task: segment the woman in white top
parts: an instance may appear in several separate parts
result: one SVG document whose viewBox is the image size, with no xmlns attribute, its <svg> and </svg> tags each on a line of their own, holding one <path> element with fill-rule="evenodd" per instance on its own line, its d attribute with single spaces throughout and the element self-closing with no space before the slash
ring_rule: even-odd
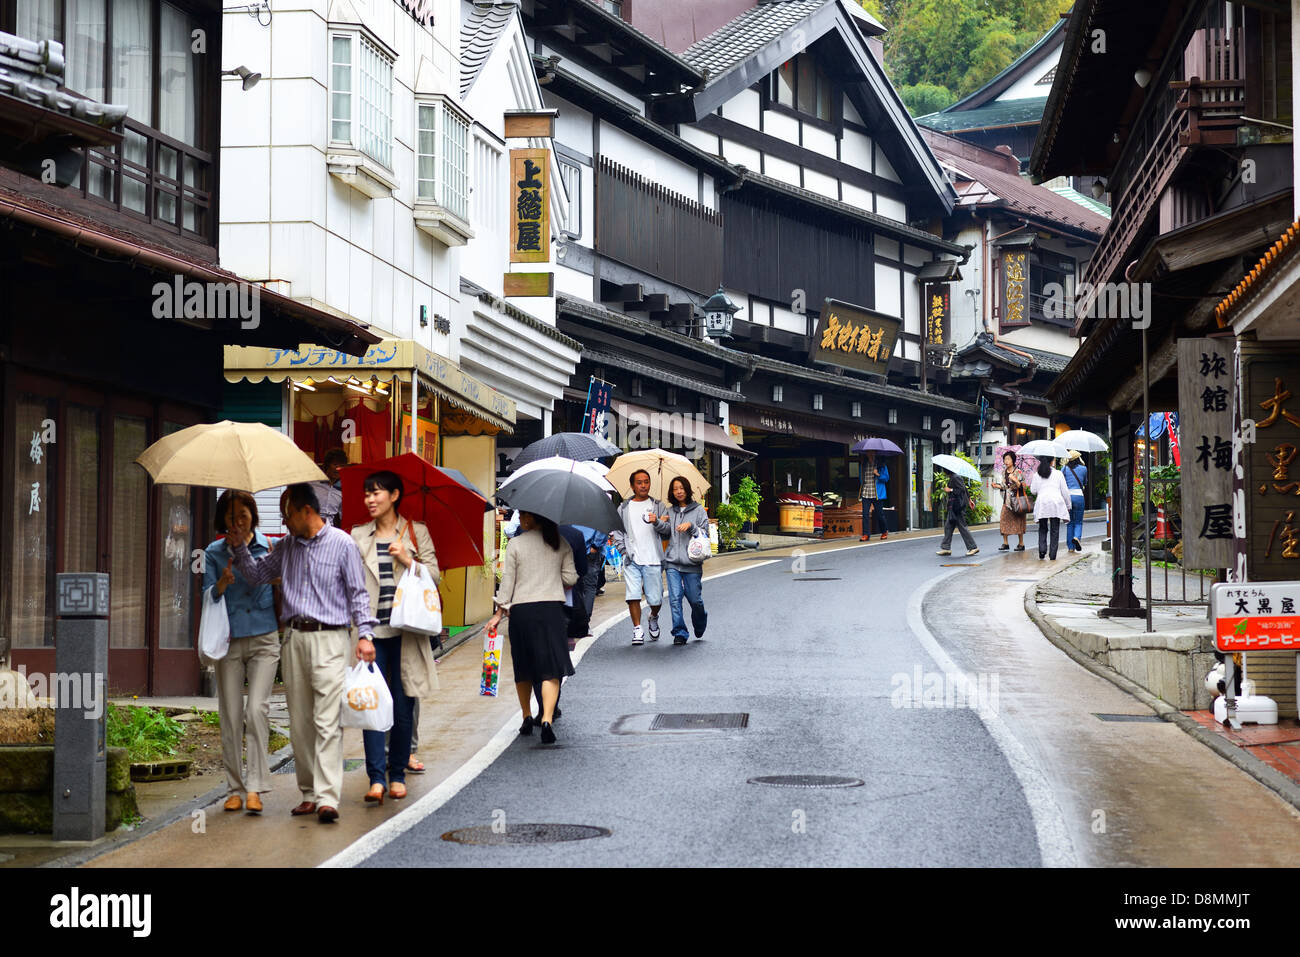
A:
<svg viewBox="0 0 1300 957">
<path fill-rule="evenodd" d="M 572 550 L 551 520 L 528 512 L 520 512 L 519 534 L 511 541 L 505 555 L 502 578 L 497 593 L 498 612 L 487 622 L 488 631 L 495 630 L 504 614 L 510 618 L 510 645 L 517 695 L 524 716 L 520 735 L 530 735 L 534 723 L 531 704 L 534 683 L 542 685 L 541 741 L 547 745 L 556 741 L 552 721 L 562 678 L 575 673 L 568 651 L 565 589 L 573 586 L 578 578 Z"/>
<path fill-rule="evenodd" d="M 1035 497 L 1034 515 L 1039 527 L 1038 547 L 1040 560 L 1048 556 L 1050 531 L 1050 559 L 1056 560 L 1060 525 L 1069 518 L 1069 489 L 1061 472 L 1053 468 L 1051 459 L 1042 459 L 1030 483 L 1030 491 Z"/>
</svg>

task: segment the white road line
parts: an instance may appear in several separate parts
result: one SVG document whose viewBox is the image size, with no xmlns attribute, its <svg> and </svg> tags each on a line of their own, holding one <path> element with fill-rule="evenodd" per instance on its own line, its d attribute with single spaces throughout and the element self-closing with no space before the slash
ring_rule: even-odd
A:
<svg viewBox="0 0 1300 957">
<path fill-rule="evenodd" d="M 973 709 L 1009 763 L 1021 786 L 1033 818 L 1042 865 L 1046 867 L 1078 867 L 1078 862 L 1062 811 L 1056 801 L 1042 769 L 998 715 L 983 708 Z M 945 579 L 960 572 L 954 570 L 934 577 L 913 592 L 909 599 L 907 613 L 909 627 L 927 653 L 946 674 L 964 675 L 925 625 L 922 610 L 924 599 L 931 589 Z"/>
<path fill-rule="evenodd" d="M 466 762 L 432 791 L 414 802 L 401 813 L 373 829 L 336 855 L 318 865 L 323 868 L 340 868 L 356 866 L 442 807 L 495 761 L 518 736 L 517 717 L 512 716 L 492 738 Z M 591 637 L 579 642 L 571 656 L 575 667 L 590 648 L 605 632 L 629 616 L 626 610 L 604 620 Z M 707 581 L 777 563 L 782 559 L 773 559 L 706 576 L 702 580 Z"/>
</svg>

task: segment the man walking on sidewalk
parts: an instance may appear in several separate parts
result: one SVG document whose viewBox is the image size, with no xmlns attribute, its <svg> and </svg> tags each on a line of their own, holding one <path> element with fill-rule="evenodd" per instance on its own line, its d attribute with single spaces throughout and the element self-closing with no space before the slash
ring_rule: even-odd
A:
<svg viewBox="0 0 1300 957">
<path fill-rule="evenodd" d="M 951 543 L 954 529 L 959 530 L 968 556 L 977 554 L 979 550 L 972 535 L 967 528 L 965 515 L 969 504 L 969 492 L 964 478 L 950 474 L 947 478 L 948 487 L 947 498 L 947 514 L 944 537 L 937 554 L 941 556 L 951 556 Z"/>
<path fill-rule="evenodd" d="M 226 537 L 239 573 L 253 586 L 281 578 L 282 623 L 286 628 L 281 656 L 282 672 L 286 687 L 297 780 L 304 800 L 290 812 L 295 815 L 316 814 L 322 824 L 337 820 L 343 777 L 341 705 L 345 675 L 352 660 L 374 661 L 375 653 L 371 638 L 377 621 L 371 613 L 360 552 L 349 534 L 323 521 L 314 489 L 307 483 L 291 485 L 281 497 L 281 512 L 290 534 L 268 555 L 256 561 L 236 535 Z M 349 633 L 349 622 L 356 624 L 360 637 L 353 649 Z"/>
<path fill-rule="evenodd" d="M 613 532 L 615 546 L 624 557 L 624 577 L 627 601 L 633 626 L 633 645 L 642 645 L 644 640 L 641 624 L 641 601 L 643 597 L 650 609 L 648 628 L 651 641 L 657 641 L 660 636 L 658 616 L 662 601 L 662 568 L 663 556 L 662 538 L 671 532 L 667 506 L 649 497 L 650 475 L 646 470 L 638 470 L 630 476 L 633 498 L 623 501 L 618 508 L 623 530 Z"/>
<path fill-rule="evenodd" d="M 875 451 L 867 451 L 866 460 L 862 467 L 860 494 L 862 510 L 862 533 L 859 541 L 869 541 L 871 532 L 870 515 L 874 513 L 876 522 L 880 528 L 880 537 L 883 541 L 889 536 L 880 510 L 882 501 L 886 499 L 885 484 L 889 477 L 888 466 L 876 467 Z"/>
</svg>

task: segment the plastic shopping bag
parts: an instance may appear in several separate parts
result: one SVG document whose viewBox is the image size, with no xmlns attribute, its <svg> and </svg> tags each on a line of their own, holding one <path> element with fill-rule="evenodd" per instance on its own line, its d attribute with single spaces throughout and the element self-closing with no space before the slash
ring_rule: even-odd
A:
<svg viewBox="0 0 1300 957">
<path fill-rule="evenodd" d="M 435 636 L 442 631 L 442 605 L 437 586 L 427 569 L 419 563 L 413 563 L 404 573 L 395 590 L 390 621 L 392 627 L 417 633 Z"/>
<path fill-rule="evenodd" d="M 393 724 L 393 699 L 382 673 L 373 662 L 358 661 L 345 677 L 342 711 L 342 726 L 382 732 L 390 730 Z"/>
<path fill-rule="evenodd" d="M 501 641 L 498 631 L 490 630 L 485 635 L 484 642 L 483 663 L 480 690 L 480 695 L 491 696 L 497 696 L 501 661 Z"/>
<path fill-rule="evenodd" d="M 229 620 L 223 595 L 216 596 L 212 587 L 204 592 L 199 635 L 199 648 L 202 655 L 213 661 L 223 659 L 229 650 L 230 632 Z"/>
<path fill-rule="evenodd" d="M 687 547 L 687 554 L 690 561 L 697 564 L 701 564 L 712 556 L 711 543 L 708 532 L 698 528 L 693 535 Z"/>
</svg>

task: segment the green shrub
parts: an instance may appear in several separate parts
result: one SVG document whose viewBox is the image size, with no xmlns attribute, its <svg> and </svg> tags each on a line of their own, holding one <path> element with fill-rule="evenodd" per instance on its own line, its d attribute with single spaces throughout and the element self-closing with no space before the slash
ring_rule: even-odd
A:
<svg viewBox="0 0 1300 957">
<path fill-rule="evenodd" d="M 121 747 L 126 749 L 131 761 L 146 761 L 165 756 L 176 754 L 176 748 L 185 731 L 184 725 L 155 708 L 134 706 L 120 707 L 110 704 L 106 716 L 106 742 L 108 747 Z"/>
</svg>

